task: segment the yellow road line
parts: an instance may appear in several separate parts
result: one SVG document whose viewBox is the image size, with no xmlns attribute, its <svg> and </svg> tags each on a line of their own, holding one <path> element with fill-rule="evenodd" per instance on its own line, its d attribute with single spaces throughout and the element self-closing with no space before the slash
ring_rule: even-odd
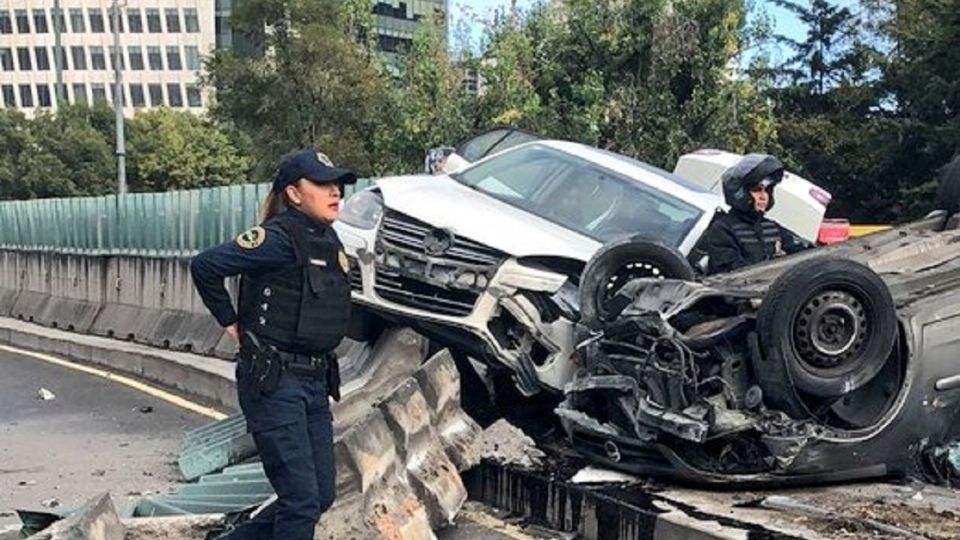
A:
<svg viewBox="0 0 960 540">
<path fill-rule="evenodd" d="M 460 516 L 481 526 L 496 530 L 499 533 L 509 537 L 515 540 L 534 540 L 536 538 L 525 533 L 518 527 L 507 523 L 488 514 L 476 511 L 463 509 L 460 513 Z"/>
<path fill-rule="evenodd" d="M 3 345 L 0 345 L 0 350 L 33 358 L 73 370 L 79 371 L 124 385 L 182 408 L 219 421 L 227 417 L 225 413 L 199 404 L 159 388 L 128 377 L 97 368 L 73 362 L 53 356 Z"/>
</svg>

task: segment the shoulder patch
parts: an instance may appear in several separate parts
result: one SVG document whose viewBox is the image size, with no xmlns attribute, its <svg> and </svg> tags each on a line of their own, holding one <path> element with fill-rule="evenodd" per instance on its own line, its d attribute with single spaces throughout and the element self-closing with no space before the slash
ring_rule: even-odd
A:
<svg viewBox="0 0 960 540">
<path fill-rule="evenodd" d="M 343 250 L 340 250 L 338 256 L 339 263 L 341 268 L 345 274 L 349 274 L 350 267 L 348 258 L 346 254 Z"/>
<path fill-rule="evenodd" d="M 264 228 L 259 226 L 256 226 L 244 232 L 237 236 L 236 241 L 239 246 L 244 249 L 255 249 L 262 245 L 266 236 L 266 232 Z"/>
</svg>

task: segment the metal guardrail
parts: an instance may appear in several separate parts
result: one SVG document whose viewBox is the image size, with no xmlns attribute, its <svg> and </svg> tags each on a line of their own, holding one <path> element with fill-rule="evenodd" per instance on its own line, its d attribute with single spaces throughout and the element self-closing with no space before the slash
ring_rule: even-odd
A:
<svg viewBox="0 0 960 540">
<path fill-rule="evenodd" d="M 185 257 L 229 239 L 255 224 L 260 205 L 270 188 L 270 184 L 244 184 L 219 187 L 158 193 L 131 193 L 120 196 L 82 197 L 0 202 L 0 249 L 48 251 L 94 255 L 123 255 L 169 257 Z M 348 195 L 369 185 L 371 180 L 363 179 L 348 189 Z"/>
</svg>

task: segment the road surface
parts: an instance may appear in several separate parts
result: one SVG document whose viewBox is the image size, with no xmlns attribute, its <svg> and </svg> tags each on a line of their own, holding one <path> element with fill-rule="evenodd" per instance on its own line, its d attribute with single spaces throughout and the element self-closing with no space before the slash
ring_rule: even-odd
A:
<svg viewBox="0 0 960 540">
<path fill-rule="evenodd" d="M 45 510 L 43 503 L 55 498 L 61 507 L 74 508 L 90 497 L 108 490 L 120 501 L 151 492 L 161 492 L 173 487 L 179 478 L 175 463 L 180 442 L 185 431 L 210 422 L 209 418 L 177 407 L 162 400 L 109 380 L 48 363 L 32 357 L 0 350 L 0 527 L 20 522 L 12 511 L 19 508 Z M 48 401 L 37 399 L 40 387 L 50 391 L 57 397 Z"/>
<path fill-rule="evenodd" d="M 158 398 L 110 380 L 0 348 L 0 532 L 19 523 L 15 509 L 48 510 L 44 504 L 55 500 L 61 510 L 76 508 L 92 496 L 105 491 L 111 492 L 118 504 L 149 494 L 171 491 L 181 479 L 175 464 L 183 433 L 213 420 L 205 416 L 183 409 Z M 470 505 L 454 526 L 438 532 L 441 540 L 530 540 L 543 537 L 505 523 L 483 507 Z M 54 399 L 44 400 L 38 398 L 41 388 L 53 393 Z M 16 536 L 0 534 L 0 538 Z"/>
</svg>

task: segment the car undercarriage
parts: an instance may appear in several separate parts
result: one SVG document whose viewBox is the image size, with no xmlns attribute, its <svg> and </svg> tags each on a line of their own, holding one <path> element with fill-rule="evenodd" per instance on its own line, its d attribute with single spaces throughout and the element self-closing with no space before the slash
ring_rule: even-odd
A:
<svg viewBox="0 0 960 540">
<path fill-rule="evenodd" d="M 815 483 L 916 472 L 931 450 L 956 438 L 960 389 L 960 364 L 955 363 L 960 326 L 960 232 L 940 214 L 923 221 L 837 246 L 822 248 L 702 281 L 641 278 L 606 293 L 596 313 L 586 309 L 581 323 L 588 328 L 577 349 L 585 364 L 566 389 L 566 398 L 557 411 L 575 447 L 584 454 L 611 467 L 690 482 L 714 484 Z"/>
</svg>

